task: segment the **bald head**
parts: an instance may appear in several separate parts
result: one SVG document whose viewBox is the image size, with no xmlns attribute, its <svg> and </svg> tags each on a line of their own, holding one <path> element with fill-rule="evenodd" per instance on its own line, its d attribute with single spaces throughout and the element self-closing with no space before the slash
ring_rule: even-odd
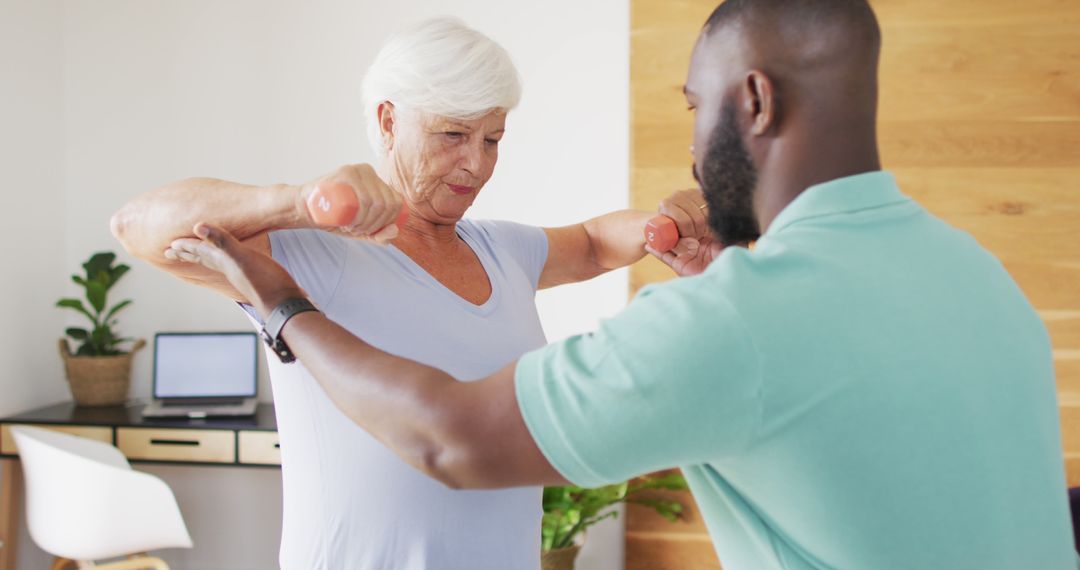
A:
<svg viewBox="0 0 1080 570">
<path fill-rule="evenodd" d="M 879 168 L 876 143 L 877 75 L 881 38 L 876 18 L 866 0 L 726 0 L 710 15 L 695 45 L 685 90 L 691 106 L 696 109 L 694 139 L 695 171 L 705 191 L 717 199 L 714 208 L 726 205 L 727 227 L 747 227 L 746 218 L 752 214 L 761 230 L 800 191 L 815 183 Z M 748 175 L 732 181 L 730 172 L 744 172 Z M 741 232 L 751 238 L 753 232 Z"/>
<path fill-rule="evenodd" d="M 837 34 L 845 40 L 857 40 L 860 48 L 871 48 L 876 51 L 880 43 L 880 31 L 874 14 L 867 0 L 727 0 L 718 6 L 709 17 L 704 27 L 706 34 L 734 25 L 752 29 L 763 27 L 773 30 L 782 38 L 789 38 L 806 34 L 831 36 Z"/>
<path fill-rule="evenodd" d="M 699 51 L 715 51 L 713 55 L 722 57 L 736 76 L 755 70 L 762 72 L 789 104 L 812 108 L 815 115 L 831 106 L 848 112 L 875 113 L 877 100 L 877 66 L 881 42 L 880 31 L 874 14 L 866 0 L 728 0 L 716 8 L 704 26 L 699 43 Z"/>
</svg>

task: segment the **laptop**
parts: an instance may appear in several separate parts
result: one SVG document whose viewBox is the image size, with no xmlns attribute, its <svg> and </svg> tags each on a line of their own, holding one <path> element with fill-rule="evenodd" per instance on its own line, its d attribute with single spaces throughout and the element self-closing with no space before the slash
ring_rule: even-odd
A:
<svg viewBox="0 0 1080 570">
<path fill-rule="evenodd" d="M 153 400 L 142 412 L 144 418 L 193 418 L 254 416 L 256 409 L 258 338 L 254 332 L 205 332 L 189 333 L 164 332 L 156 334 L 154 339 Z"/>
</svg>

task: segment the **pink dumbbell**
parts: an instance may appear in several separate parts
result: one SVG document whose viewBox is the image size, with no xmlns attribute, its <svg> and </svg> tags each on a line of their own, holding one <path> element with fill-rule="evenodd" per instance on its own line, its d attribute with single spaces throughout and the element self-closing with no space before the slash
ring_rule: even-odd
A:
<svg viewBox="0 0 1080 570">
<path fill-rule="evenodd" d="M 644 231 L 646 241 L 652 248 L 662 253 L 664 253 L 674 248 L 680 239 L 680 235 L 674 220 L 667 216 L 663 215 L 657 215 L 649 220 L 646 225 Z"/>
<path fill-rule="evenodd" d="M 661 253 L 669 252 L 678 243 L 680 236 L 676 223 L 673 219 L 665 215 L 660 214 L 650 219 L 645 226 L 644 233 L 646 241 L 654 249 Z M 703 211 L 707 209 L 707 204 L 702 204 L 697 207 Z"/>
<path fill-rule="evenodd" d="M 359 211 L 359 204 L 354 190 L 350 185 L 343 183 L 322 183 L 313 190 L 307 200 L 307 208 L 313 220 L 319 225 L 344 227 L 351 224 Z M 409 213 L 407 206 L 403 203 L 401 211 L 394 223 L 401 228 L 407 220 Z"/>
</svg>

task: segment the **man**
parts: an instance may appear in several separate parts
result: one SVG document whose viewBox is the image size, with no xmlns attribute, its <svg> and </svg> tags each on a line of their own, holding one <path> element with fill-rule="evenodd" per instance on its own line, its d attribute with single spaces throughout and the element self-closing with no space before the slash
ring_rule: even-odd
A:
<svg viewBox="0 0 1080 570">
<path fill-rule="evenodd" d="M 1050 347 L 1042 322 L 999 263 L 968 236 L 935 218 L 900 192 L 890 174 L 880 171 L 875 132 L 880 31 L 865 0 L 728 0 L 710 16 L 694 49 L 684 92 L 695 114 L 694 169 L 710 207 L 710 227 L 724 244 L 759 238 L 753 250 L 730 246 L 700 274 L 644 290 L 624 312 L 591 333 L 534 351 L 486 379 L 463 385 L 437 370 L 382 353 L 314 311 L 291 314 L 288 301 L 303 294 L 270 258 L 245 251 L 230 235 L 206 224 L 195 227 L 199 240 L 178 240 L 174 253 L 222 272 L 264 317 L 276 310 L 281 339 L 305 363 L 341 410 L 416 468 L 454 487 L 488 488 L 571 481 L 589 487 L 668 467 L 683 468 L 725 568 L 1074 568 Z M 691 275 L 708 260 L 672 266 Z"/>
</svg>

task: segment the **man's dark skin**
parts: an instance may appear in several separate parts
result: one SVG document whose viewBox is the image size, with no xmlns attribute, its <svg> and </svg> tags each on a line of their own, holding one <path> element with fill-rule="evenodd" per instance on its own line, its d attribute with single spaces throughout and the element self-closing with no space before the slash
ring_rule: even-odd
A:
<svg viewBox="0 0 1080 570">
<path fill-rule="evenodd" d="M 695 173 L 710 205 L 710 227 L 726 243 L 742 243 L 756 238 L 790 202 L 808 187 L 846 176 L 880 170 L 875 133 L 879 31 L 865 2 L 810 2 L 811 8 L 780 0 L 750 2 L 734 0 L 720 7 L 703 29 L 694 49 L 685 88 L 686 98 L 695 113 L 694 144 Z M 539 451 L 524 422 L 514 393 L 515 362 L 481 381 L 458 382 L 442 371 L 379 351 L 320 314 L 308 311 L 292 318 L 282 336 L 342 412 L 413 466 L 453 488 L 488 488 L 567 483 Z M 201 224 L 194 229 L 199 239 L 176 240 L 172 249 L 180 258 L 221 272 L 264 318 L 281 300 L 304 295 L 284 269 L 271 258 L 251 251 L 222 230 Z M 699 273 L 721 252 L 715 243 L 685 267 L 684 274 Z"/>
</svg>

